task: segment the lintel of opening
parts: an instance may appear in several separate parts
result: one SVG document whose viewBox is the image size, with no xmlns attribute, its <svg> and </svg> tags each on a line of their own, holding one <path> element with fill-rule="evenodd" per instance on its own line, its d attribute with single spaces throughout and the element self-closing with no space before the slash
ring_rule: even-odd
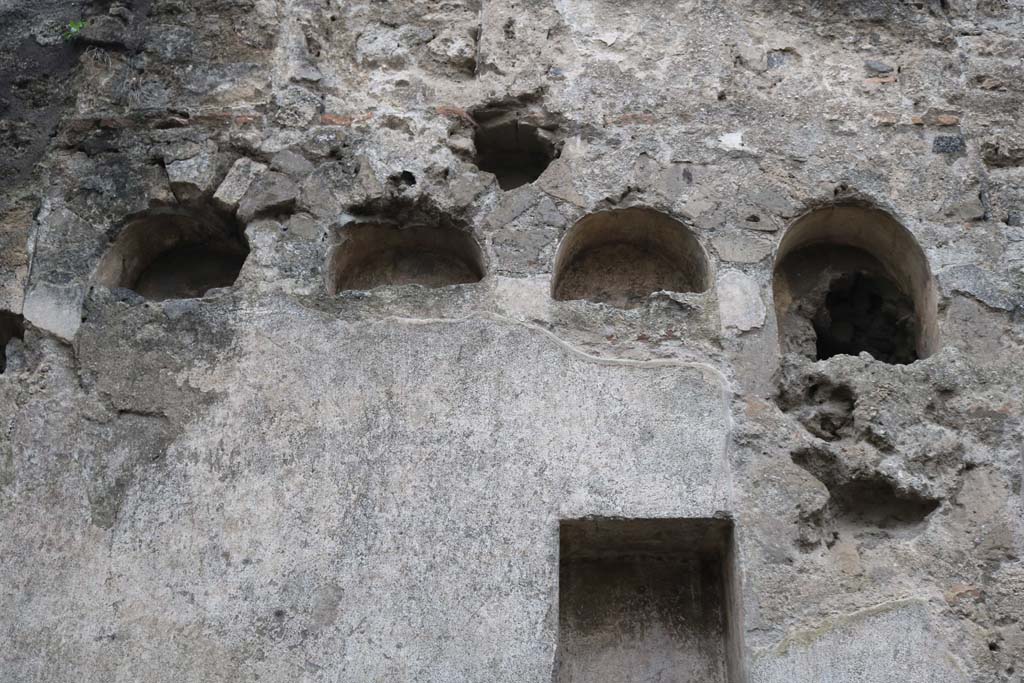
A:
<svg viewBox="0 0 1024 683">
<path fill-rule="evenodd" d="M 157 301 L 200 297 L 210 290 L 233 285 L 250 250 L 240 227 L 211 210 L 175 208 L 150 210 L 129 220 L 99 263 L 95 280 L 101 287 L 130 289 L 148 299 Z"/>
<path fill-rule="evenodd" d="M 820 360 L 841 353 L 853 355 L 865 350 L 878 360 L 893 363 L 908 363 L 931 354 L 938 348 L 937 293 L 926 256 L 912 234 L 891 215 L 875 207 L 858 204 L 840 204 L 815 210 L 796 220 L 785 233 L 776 256 L 773 289 L 782 353 L 797 352 Z"/>
<path fill-rule="evenodd" d="M 349 223 L 341 228 L 339 240 L 328 255 L 327 285 L 330 295 L 347 290 L 367 290 L 382 286 L 415 285 L 433 288 L 478 282 L 483 278 L 485 271 L 482 251 L 470 233 L 446 221 L 399 223 L 383 219 Z"/>
<path fill-rule="evenodd" d="M 704 292 L 711 286 L 711 275 L 706 252 L 687 226 L 666 214 L 648 208 L 635 207 L 596 212 L 583 217 L 564 236 L 556 254 L 552 282 L 552 297 L 557 300 L 587 299 L 625 308 L 638 307 L 652 293 L 662 290 L 680 292 Z"/>
</svg>

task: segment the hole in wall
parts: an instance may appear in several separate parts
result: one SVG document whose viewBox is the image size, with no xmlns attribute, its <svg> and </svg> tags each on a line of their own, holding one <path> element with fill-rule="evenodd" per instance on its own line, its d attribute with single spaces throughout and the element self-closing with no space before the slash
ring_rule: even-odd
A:
<svg viewBox="0 0 1024 683">
<path fill-rule="evenodd" d="M 578 221 L 565 235 L 556 254 L 552 284 L 552 297 L 557 300 L 583 299 L 607 303 L 616 307 L 629 308 L 640 306 L 651 293 L 659 291 L 702 292 L 710 288 L 710 275 L 706 253 L 695 237 L 684 224 L 658 211 L 640 207 L 604 211 L 591 214 Z"/>
<path fill-rule="evenodd" d="M 888 480 L 877 477 L 852 481 L 831 491 L 832 501 L 836 508 L 840 517 L 862 526 L 872 526 L 884 529 L 915 526 L 923 522 L 939 505 L 939 501 L 909 495 L 897 490 Z"/>
<path fill-rule="evenodd" d="M 844 384 L 837 384 L 824 380 L 808 386 L 802 398 L 796 402 L 785 396 L 780 397 L 780 405 L 788 412 L 795 410 L 798 421 L 813 435 L 826 441 L 836 441 L 854 435 L 854 411 L 856 404 L 856 398 L 852 389 Z"/>
<path fill-rule="evenodd" d="M 413 209 L 396 209 L 345 224 L 339 231 L 337 243 L 331 249 L 328 258 L 328 292 L 333 294 L 346 290 L 367 290 L 382 286 L 411 284 L 434 288 L 478 282 L 483 278 L 485 271 L 483 253 L 467 228 L 446 216 L 435 216 Z"/>
<path fill-rule="evenodd" d="M 399 193 L 405 189 L 415 186 L 417 182 L 417 180 L 414 174 L 408 171 L 402 171 L 402 172 L 389 176 L 388 180 L 390 187 L 395 189 Z"/>
<path fill-rule="evenodd" d="M 790 456 L 793 462 L 807 471 L 826 486 L 831 496 L 820 520 L 823 526 L 836 525 L 839 534 L 844 528 L 857 534 L 869 529 L 896 531 L 914 530 L 926 521 L 928 516 L 939 507 L 940 501 L 914 491 L 898 489 L 892 481 L 876 472 L 867 470 L 852 470 L 826 448 L 811 447 L 795 450 Z"/>
<path fill-rule="evenodd" d="M 841 354 L 854 355 L 864 352 L 885 363 L 906 364 L 929 355 L 938 347 L 937 294 L 926 257 L 912 235 L 890 215 L 875 208 L 857 205 L 836 205 L 811 212 L 795 222 L 785 233 L 776 258 L 773 290 L 782 353 L 797 353 L 819 361 Z"/>
<path fill-rule="evenodd" d="M 560 152 L 552 131 L 541 126 L 540 116 L 533 116 L 521 110 L 494 108 L 476 112 L 473 116 L 475 124 L 474 143 L 476 151 L 475 163 L 480 170 L 494 174 L 501 190 L 510 190 L 536 181 Z"/>
<path fill-rule="evenodd" d="M 658 680 L 733 681 L 740 680 L 738 594 L 733 566 L 731 522 L 714 519 L 638 519 L 629 520 L 563 520 L 560 530 L 559 614 L 558 654 L 553 680 L 559 683 L 637 682 Z"/>
<path fill-rule="evenodd" d="M 209 290 L 233 285 L 247 257 L 249 249 L 240 226 L 210 209 L 193 209 L 174 208 L 153 210 L 134 217 L 125 225 L 99 264 L 96 277 L 97 283 L 105 287 L 130 289 L 147 299 L 156 301 L 203 297 Z"/>
<path fill-rule="evenodd" d="M 4 311 L 0 310 L 0 375 L 6 371 L 7 363 L 7 354 L 6 349 L 8 344 L 14 339 L 24 339 L 24 320 L 22 316 L 8 311 Z"/>
<path fill-rule="evenodd" d="M 917 359 L 917 350 L 913 302 L 889 278 L 864 272 L 842 274 L 830 282 L 823 306 L 819 307 L 812 322 L 816 336 L 816 357 L 821 361 L 839 354 L 856 355 L 865 350 L 876 359 L 887 363 L 907 364 Z"/>
</svg>

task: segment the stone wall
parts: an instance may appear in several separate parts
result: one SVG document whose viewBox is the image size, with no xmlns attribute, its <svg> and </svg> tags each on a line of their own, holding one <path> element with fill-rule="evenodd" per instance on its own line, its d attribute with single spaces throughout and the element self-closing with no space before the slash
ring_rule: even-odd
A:
<svg viewBox="0 0 1024 683">
<path fill-rule="evenodd" d="M 0 370 L 0 681 L 499 681 L 644 680 L 738 683 L 1024 682 L 1024 422 L 1024 4 L 1019 0 L 502 0 L 141 0 L 0 4 Z"/>
</svg>

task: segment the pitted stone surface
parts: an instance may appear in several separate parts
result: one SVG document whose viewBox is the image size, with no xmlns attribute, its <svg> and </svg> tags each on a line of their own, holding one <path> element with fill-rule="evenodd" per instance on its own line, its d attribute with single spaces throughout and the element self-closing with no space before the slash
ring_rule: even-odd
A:
<svg viewBox="0 0 1024 683">
<path fill-rule="evenodd" d="M 943 641 L 943 637 L 931 623 L 926 604 L 922 601 L 907 600 L 883 605 L 824 622 L 815 629 L 791 633 L 773 652 L 755 655 L 750 677 L 751 683 L 787 683 L 791 681 L 818 681 L 822 683 L 845 683 L 858 680 L 883 680 L 888 676 L 907 683 L 964 682 L 971 680 Z"/>
<path fill-rule="evenodd" d="M 24 316 L 25 336 L 7 344 L 0 402 L 0 680 L 150 683 L 165 681 L 550 681 L 557 668 L 559 519 L 582 515 L 715 516 L 732 520 L 737 598 L 729 625 L 750 683 L 1023 682 L 1024 514 L 1020 496 L 1024 369 L 1021 129 L 1024 25 L 1019 1 L 537 1 L 134 0 L 0 1 L 0 309 Z M 776 256 L 795 220 L 838 204 L 878 208 L 919 246 L 934 284 L 919 307 L 934 319 L 935 344 L 923 360 L 897 366 L 841 354 L 820 362 L 781 353 L 773 285 Z M 636 207 L 650 208 L 684 224 L 708 255 L 706 292 L 654 292 L 629 309 L 550 297 L 556 257 L 567 231 L 589 214 Z M 159 303 L 97 285 L 97 266 L 130 221 L 182 209 L 240 221 L 250 252 L 234 285 L 193 299 Z M 343 226 L 382 214 L 451 219 L 481 247 L 482 281 L 435 289 L 388 286 L 330 296 L 330 256 Z M 550 127 L 560 153 L 537 179 L 507 192 L 476 164 L 475 116 L 493 108 L 529 114 Z M 70 21 L 88 29 L 65 40 Z"/>
<path fill-rule="evenodd" d="M 126 679 L 157 681 L 203 675 L 204 680 L 298 677 L 311 660 L 334 677 L 358 669 L 358 678 L 462 679 L 541 680 L 549 677 L 557 630 L 548 602 L 556 593 L 558 519 L 586 517 L 708 517 L 730 510 L 726 441 L 728 416 L 720 376 L 701 367 L 678 364 L 633 364 L 587 358 L 540 330 L 498 320 L 343 322 L 284 306 L 254 310 L 216 366 L 183 371 L 194 391 L 223 387 L 200 414 L 176 424 L 174 440 L 167 441 L 167 418 L 150 418 L 162 441 L 136 428 L 132 443 L 108 453 L 73 452 L 77 465 L 47 457 L 68 434 L 90 427 L 77 438 L 83 450 L 113 417 L 82 414 L 83 394 L 51 386 L 29 401 L 14 424 L 31 444 L 17 464 L 12 490 L 25 504 L 2 539 L 3 556 L 24 558 L 5 567 L 10 585 L 35 587 L 17 598 L 14 628 L 56 648 L 55 625 L 64 622 L 60 662 L 43 653 L 2 662 L 17 679 L 39 670 L 53 679 L 73 670 L 81 680 L 99 680 L 115 666 Z M 30 512 L 51 478 L 79 491 L 33 522 Z M 17 551 L 24 538 L 54 524 L 68 537 L 59 545 Z M 166 630 L 200 617 L 219 635 L 181 630 L 174 650 L 155 645 Z M 502 642 L 502 657 L 473 657 L 446 645 L 455 636 L 479 653 Z M 162 616 L 138 620 L 153 599 L 169 603 Z M 113 545 L 94 549 L 98 513 Z M 250 652 L 251 628 L 265 634 L 262 659 Z M 117 481 L 101 509 L 90 488 Z M 46 410 L 69 431 L 49 432 L 39 420 Z M 65 567 L 46 578 L 33 576 L 35 563 Z M 102 637 L 97 640 L 91 614 L 103 614 Z M 321 349 L 333 346 L 347 351 L 324 359 Z M 213 589 L 222 597 L 213 602 L 197 597 Z M 165 328 L 190 329 L 187 316 Z"/>
</svg>

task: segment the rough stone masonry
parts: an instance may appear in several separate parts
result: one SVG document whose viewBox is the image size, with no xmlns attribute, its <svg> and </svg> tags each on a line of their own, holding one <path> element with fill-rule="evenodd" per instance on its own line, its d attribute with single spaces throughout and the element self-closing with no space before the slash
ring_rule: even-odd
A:
<svg viewBox="0 0 1024 683">
<path fill-rule="evenodd" d="M 1024 0 L 0 0 L 0 666 L 1 682 L 431 681 L 769 683 L 1022 683 L 1024 666 Z"/>
</svg>

